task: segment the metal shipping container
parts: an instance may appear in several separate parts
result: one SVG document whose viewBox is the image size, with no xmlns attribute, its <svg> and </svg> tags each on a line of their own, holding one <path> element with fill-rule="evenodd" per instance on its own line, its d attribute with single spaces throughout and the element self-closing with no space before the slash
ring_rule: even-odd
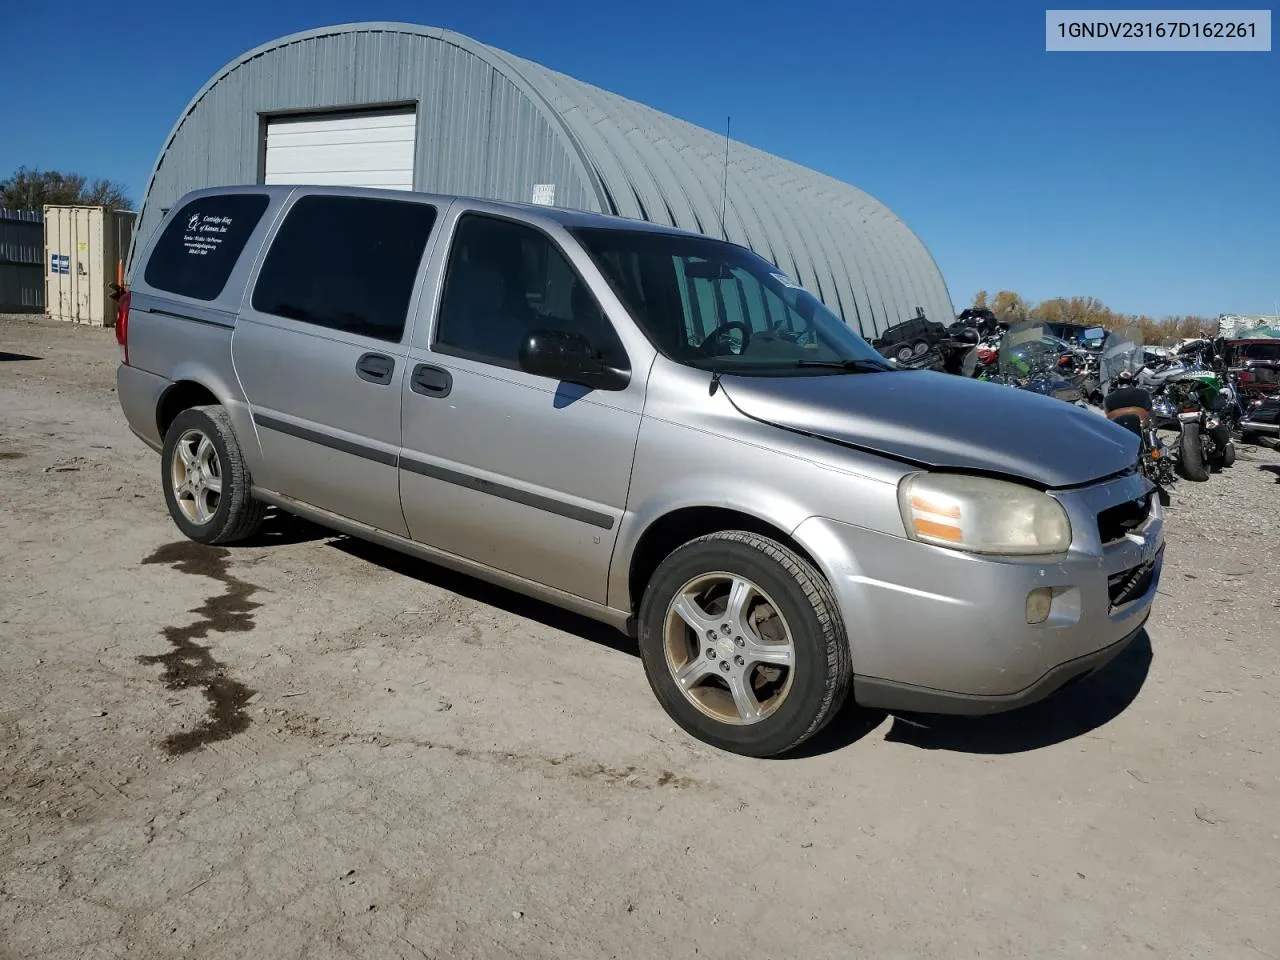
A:
<svg viewBox="0 0 1280 960">
<path fill-rule="evenodd" d="M 0 209 L 0 313 L 36 313 L 44 311 L 44 276 L 42 264 L 43 231 L 41 213 L 37 211 Z"/>
<path fill-rule="evenodd" d="M 44 206 L 45 242 L 46 311 L 52 318 L 99 326 L 114 325 L 114 302 L 110 297 L 110 284 L 116 281 L 118 267 L 127 255 L 136 215 L 127 211 L 114 211 L 98 206 L 48 206 Z"/>
</svg>

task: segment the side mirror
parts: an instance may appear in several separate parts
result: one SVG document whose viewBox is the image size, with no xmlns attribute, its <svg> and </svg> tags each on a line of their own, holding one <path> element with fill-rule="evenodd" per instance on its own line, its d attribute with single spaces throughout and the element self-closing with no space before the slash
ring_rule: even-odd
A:
<svg viewBox="0 0 1280 960">
<path fill-rule="evenodd" d="M 630 381 L 630 371 L 609 366 L 598 355 L 586 338 L 576 333 L 546 329 L 530 332 L 521 345 L 518 357 L 521 369 L 526 373 L 601 390 L 615 391 L 624 389 Z"/>
</svg>

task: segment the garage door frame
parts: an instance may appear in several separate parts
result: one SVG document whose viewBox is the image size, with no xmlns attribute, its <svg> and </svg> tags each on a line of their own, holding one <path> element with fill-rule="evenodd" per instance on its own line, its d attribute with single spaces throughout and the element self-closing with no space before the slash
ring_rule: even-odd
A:
<svg viewBox="0 0 1280 960">
<path fill-rule="evenodd" d="M 257 184 L 265 184 L 267 164 L 268 127 L 272 121 L 309 119 L 328 120 L 394 113 L 413 113 L 415 122 L 414 165 L 412 189 L 418 190 L 418 137 L 420 114 L 420 101 L 415 99 L 372 104 L 344 105 L 258 112 L 258 145 Z"/>
</svg>

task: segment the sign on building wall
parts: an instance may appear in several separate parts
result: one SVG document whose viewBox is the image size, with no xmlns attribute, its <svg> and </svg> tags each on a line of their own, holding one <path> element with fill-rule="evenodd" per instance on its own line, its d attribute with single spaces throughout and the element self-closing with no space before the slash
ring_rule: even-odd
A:
<svg viewBox="0 0 1280 960">
<path fill-rule="evenodd" d="M 555 184 L 534 184 L 533 188 L 532 199 L 532 204 L 554 206 L 555 192 Z"/>
</svg>

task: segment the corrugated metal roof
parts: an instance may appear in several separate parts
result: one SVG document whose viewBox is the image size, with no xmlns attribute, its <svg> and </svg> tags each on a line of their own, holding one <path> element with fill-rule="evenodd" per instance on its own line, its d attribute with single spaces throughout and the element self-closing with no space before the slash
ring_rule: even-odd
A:
<svg viewBox="0 0 1280 960">
<path fill-rule="evenodd" d="M 929 318 L 950 322 L 954 309 L 939 269 L 921 240 L 883 204 L 852 186 L 737 141 L 729 141 L 726 171 L 725 137 L 448 30 L 406 24 L 372 23 L 332 26 L 284 37 L 249 52 L 226 66 L 198 92 L 171 132 L 147 187 L 139 233 L 144 238 L 159 221 L 162 209 L 189 189 L 259 180 L 260 114 L 416 101 L 419 112 L 415 188 L 431 192 L 528 201 L 532 183 L 556 183 L 556 204 L 642 219 L 706 233 L 747 245 L 793 276 L 868 337 L 924 309 Z"/>
</svg>

